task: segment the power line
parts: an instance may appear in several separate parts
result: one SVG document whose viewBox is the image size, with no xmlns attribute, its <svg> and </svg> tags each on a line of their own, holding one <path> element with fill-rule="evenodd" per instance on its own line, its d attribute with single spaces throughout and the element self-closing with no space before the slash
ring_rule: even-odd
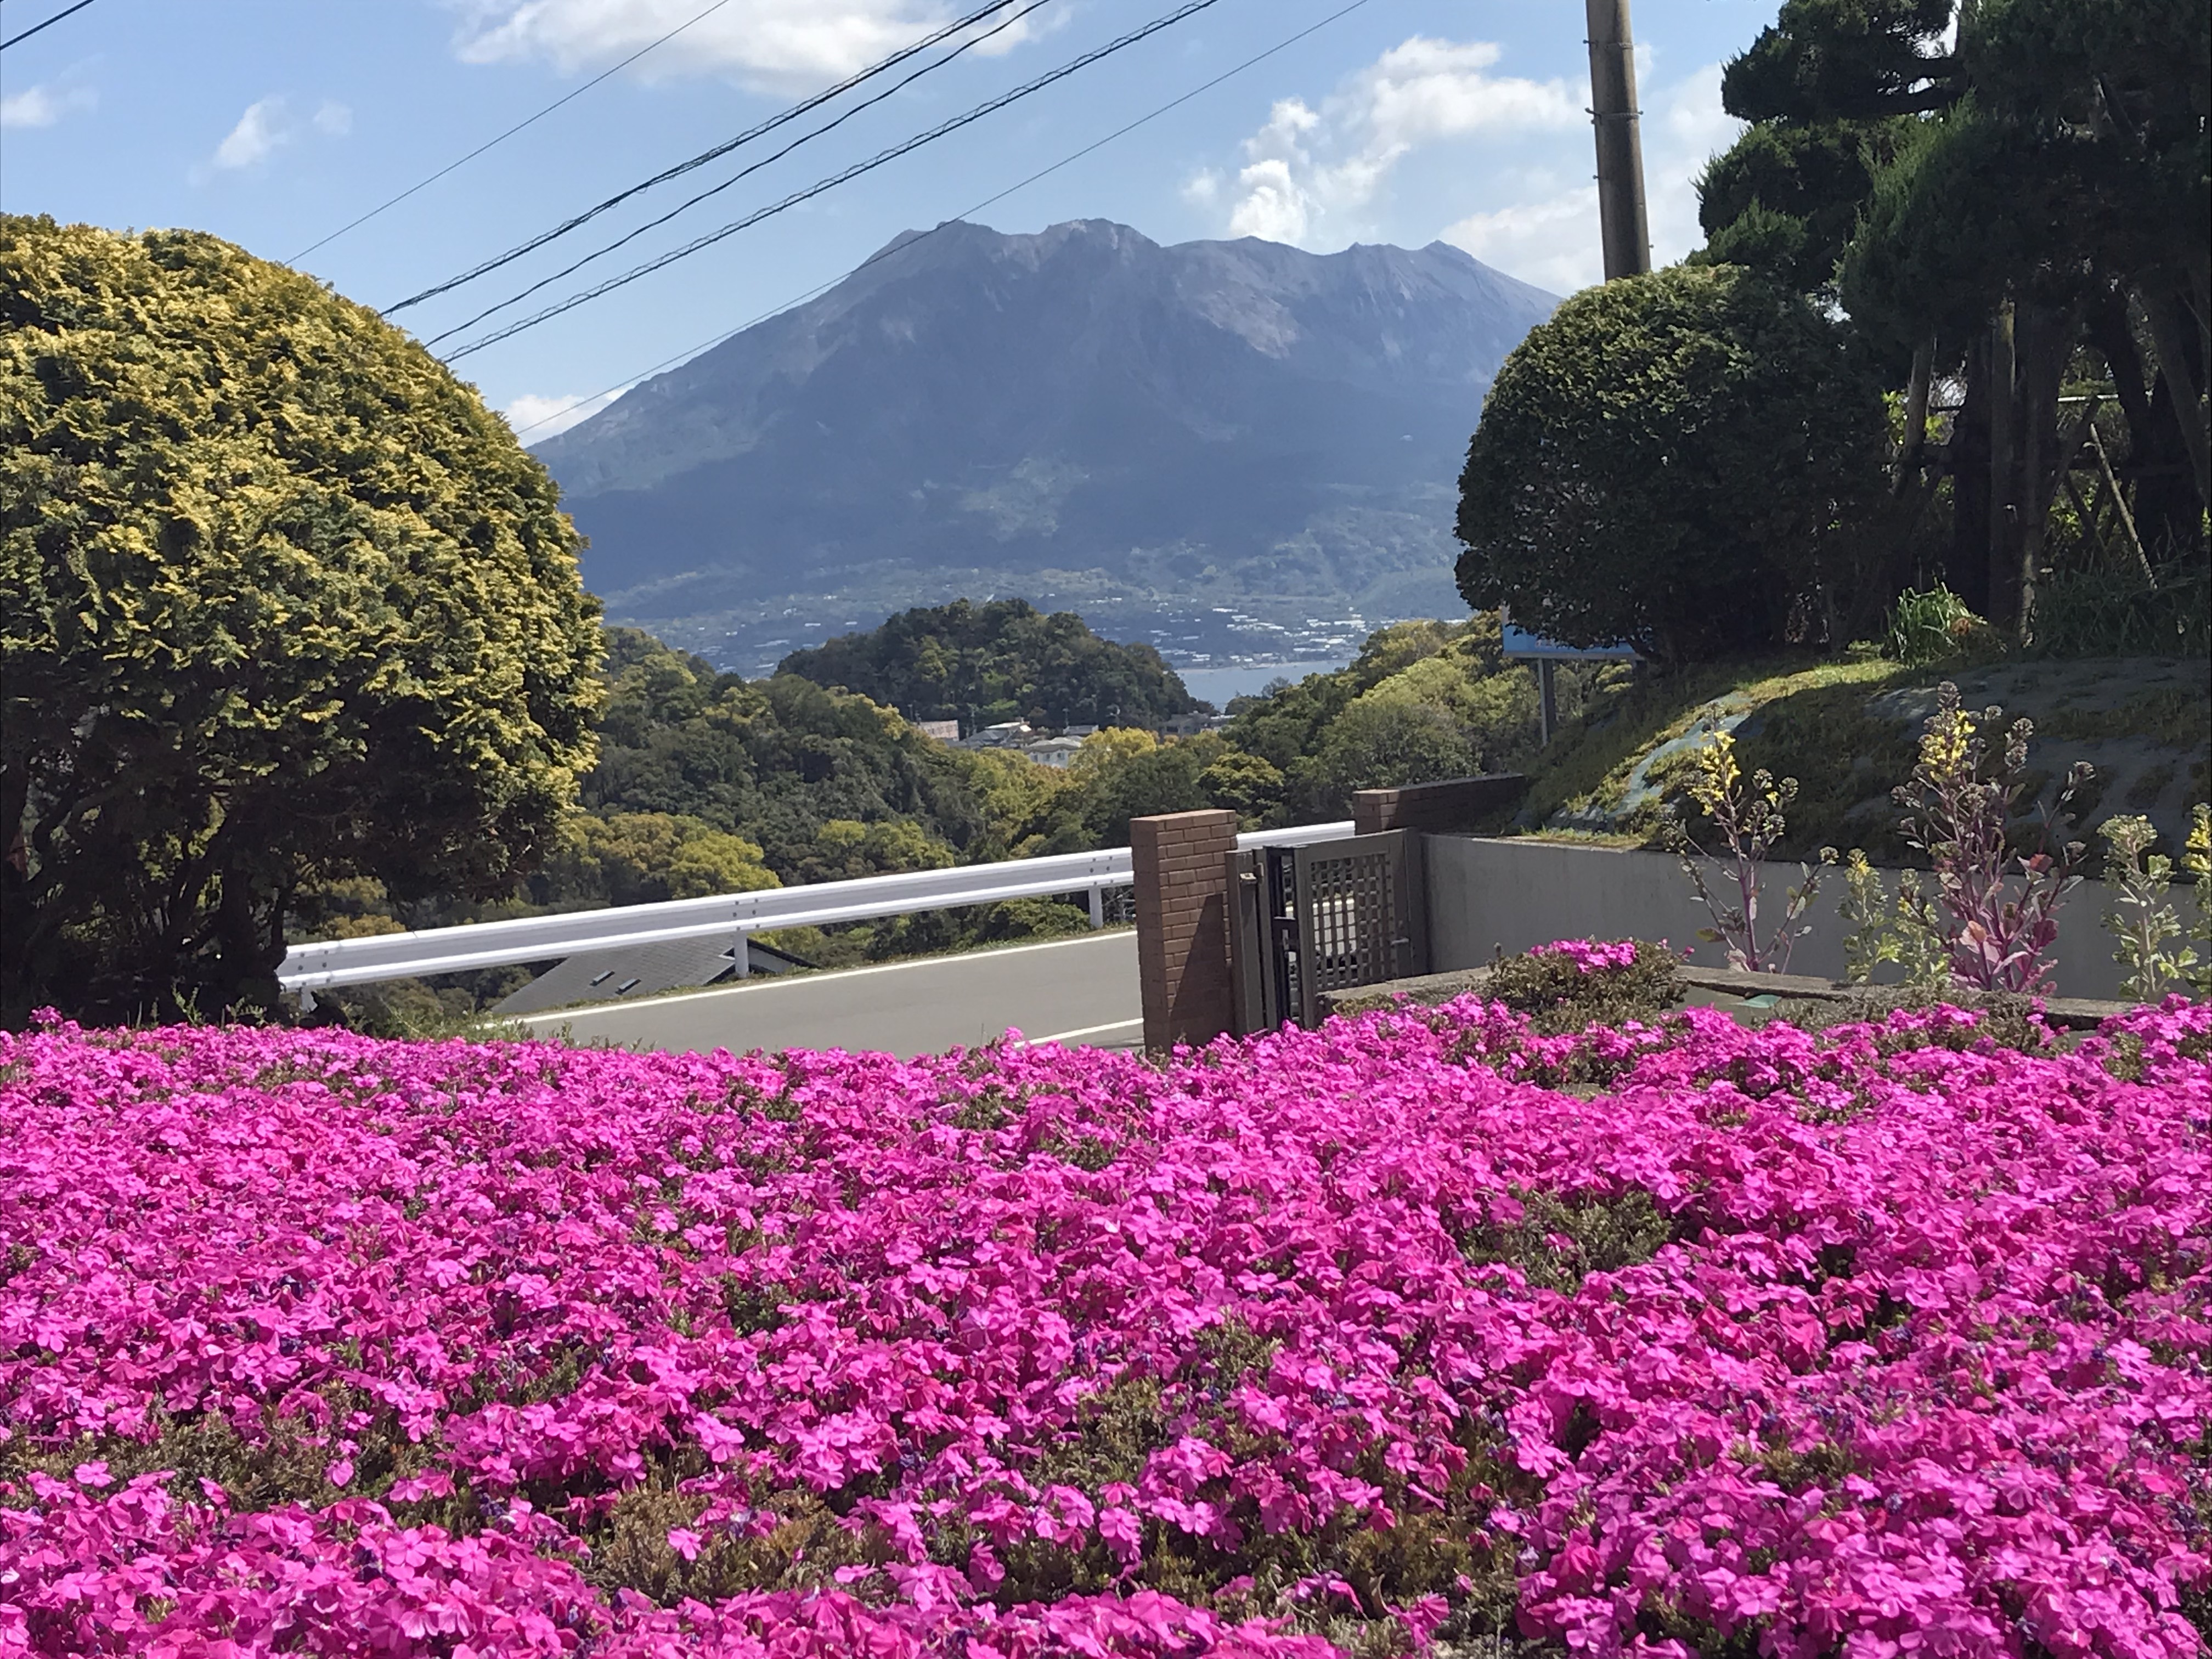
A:
<svg viewBox="0 0 2212 1659">
<path fill-rule="evenodd" d="M 0 52 L 3 52 L 91 4 L 94 0 L 76 0 L 76 3 L 26 30 L 4 40 L 0 40 Z"/>
<path fill-rule="evenodd" d="M 915 70 L 883 91 L 851 106 L 816 129 L 799 136 L 777 150 L 744 167 L 728 179 L 686 199 L 673 208 L 433 337 L 427 343 L 434 344 L 467 330 L 672 221 L 693 207 L 724 191 L 817 137 L 822 137 L 861 112 L 892 97 L 915 81 L 1018 22 L 1050 0 L 1029 0 L 1025 5 L 992 28 L 960 43 L 943 57 Z"/>
<path fill-rule="evenodd" d="M 769 319 L 805 303 L 884 259 L 903 252 L 951 224 L 957 223 L 1152 121 L 1283 51 L 1339 19 L 1369 4 L 1370 0 L 1354 1 L 1102 137 L 1063 157 L 928 230 L 884 247 L 859 265 L 710 338 L 680 351 L 608 388 L 574 401 L 514 430 L 518 437 L 602 398 L 605 398 L 709 349 Z"/>
<path fill-rule="evenodd" d="M 837 83 L 789 107 L 726 141 L 628 188 L 520 245 L 459 275 L 400 301 L 385 310 L 387 316 L 453 289 L 514 261 L 577 228 L 631 198 L 707 164 L 805 114 L 1006 7 L 1016 0 L 992 0 Z"/>
<path fill-rule="evenodd" d="M 713 0 L 704 9 L 603 72 L 414 185 L 291 256 L 286 263 L 292 264 L 377 216 L 592 88 L 727 4 L 730 0 Z"/>
<path fill-rule="evenodd" d="M 446 357 L 449 363 L 556 317 L 695 253 L 963 127 L 1218 3 L 1215 0 L 1189 0 L 1183 6 L 1033 80 L 870 158 L 630 270 L 467 343 Z"/>
</svg>

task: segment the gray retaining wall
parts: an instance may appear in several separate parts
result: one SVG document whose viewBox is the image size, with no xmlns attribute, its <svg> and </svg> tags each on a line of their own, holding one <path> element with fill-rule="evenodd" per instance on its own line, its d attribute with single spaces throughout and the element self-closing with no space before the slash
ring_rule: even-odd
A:
<svg viewBox="0 0 2212 1659">
<path fill-rule="evenodd" d="M 1723 949 L 1695 938 L 1708 920 L 1678 861 L 1669 854 L 1524 838 L 1498 839 L 1435 833 L 1425 836 L 1431 966 L 1437 972 L 1486 964 L 1500 949 L 1510 955 L 1562 938 L 1634 938 L 1667 940 L 1701 966 L 1726 967 Z M 2055 979 L 2058 994 L 2080 998 L 2118 998 L 2123 971 L 2112 960 L 2115 940 L 2101 924 L 2110 902 L 2102 883 L 2089 880 L 2075 889 L 2059 910 Z M 1837 912 L 1844 890 L 1839 871 L 1829 871 L 1820 896 L 1802 921 L 1814 931 L 1797 941 L 1789 971 L 1831 978 L 1843 977 L 1844 928 Z M 1762 921 L 1778 913 L 1785 888 L 1802 880 L 1796 863 L 1770 865 L 1761 897 Z M 2178 887 L 2172 898 L 2185 917 L 2191 899 Z"/>
</svg>

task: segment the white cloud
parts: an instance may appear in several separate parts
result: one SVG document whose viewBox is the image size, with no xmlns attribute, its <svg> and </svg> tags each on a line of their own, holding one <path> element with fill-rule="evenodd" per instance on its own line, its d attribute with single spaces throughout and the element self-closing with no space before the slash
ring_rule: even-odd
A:
<svg viewBox="0 0 2212 1659">
<path fill-rule="evenodd" d="M 1210 206 L 1218 198 L 1223 179 L 1218 171 L 1209 168 L 1200 168 L 1186 179 L 1180 191 L 1182 200 L 1194 206 Z"/>
<path fill-rule="evenodd" d="M 1565 82 L 1556 79 L 1540 83 L 1514 77 L 1493 77 L 1484 73 L 1500 58 L 1500 48 L 1490 42 L 1456 43 L 1416 35 L 1387 52 L 1358 78 L 1357 94 L 1364 101 L 1363 116 L 1385 146 L 1411 145 L 1486 131 L 1558 129 L 1574 125 L 1581 118 L 1577 100 Z"/>
<path fill-rule="evenodd" d="M 1597 192 L 1594 183 L 1537 200 L 1513 204 L 1495 211 L 1472 215 L 1444 229 L 1440 239 L 1461 247 L 1491 266 L 1555 293 L 1566 294 L 1601 280 L 1603 275 L 1597 216 Z"/>
<path fill-rule="evenodd" d="M 572 395 L 522 394 L 509 403 L 502 412 L 526 447 L 539 444 L 578 424 L 611 404 L 623 392 L 619 391 L 587 398 Z"/>
<path fill-rule="evenodd" d="M 353 123 L 353 115 L 349 106 L 341 102 L 326 100 L 320 104 L 313 118 L 313 123 L 319 132 L 329 137 L 342 137 L 350 133 Z"/>
<path fill-rule="evenodd" d="M 72 110 L 94 108 L 97 102 L 97 94 L 89 88 L 57 88 L 46 84 L 37 84 L 10 96 L 0 97 L 0 128 L 39 128 L 54 125 Z"/>
<path fill-rule="evenodd" d="M 1244 143 L 1248 161 L 1237 179 L 1239 194 L 1228 216 L 1231 232 L 1302 244 L 1345 240 L 1403 157 L 1421 146 L 1483 133 L 1522 134 L 1571 127 L 1582 118 L 1572 90 L 1562 81 L 1537 82 L 1489 73 L 1502 56 L 1499 46 L 1486 41 L 1457 42 L 1416 35 L 1392 48 L 1342 83 L 1316 110 L 1295 97 L 1277 101 L 1267 122 Z"/>
<path fill-rule="evenodd" d="M 214 153 L 215 166 L 228 169 L 242 168 L 263 161 L 292 136 L 283 125 L 285 100 L 274 94 L 251 104 Z"/>
<path fill-rule="evenodd" d="M 1743 127 L 1721 106 L 1721 66 L 1716 63 L 1696 70 L 1648 102 L 1643 126 L 1647 217 L 1655 266 L 1673 263 L 1702 244 L 1703 234 L 1698 222 L 1695 181 L 1711 157 L 1732 143 Z M 1556 180 L 1531 179 L 1528 198 L 1497 210 L 1474 214 L 1445 228 L 1441 237 L 1502 270 L 1563 294 L 1602 280 L 1602 259 L 1595 183 L 1583 182 L 1562 189 Z"/>
<path fill-rule="evenodd" d="M 640 61 L 634 72 L 647 81 L 707 74 L 733 74 L 748 84 L 769 90 L 811 89 L 852 73 L 950 21 L 957 9 L 943 0 L 731 0 Z M 704 9 L 704 0 L 447 0 L 465 13 L 456 43 L 458 55 L 471 64 L 544 58 L 563 72 L 602 69 L 667 35 Z M 1017 23 L 973 50 L 990 54 L 1006 50 L 1035 33 L 1028 23 Z"/>
</svg>

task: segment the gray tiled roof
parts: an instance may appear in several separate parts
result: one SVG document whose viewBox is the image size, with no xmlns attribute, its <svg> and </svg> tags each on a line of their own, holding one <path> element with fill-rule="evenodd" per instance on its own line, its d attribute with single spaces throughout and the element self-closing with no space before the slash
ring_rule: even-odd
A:
<svg viewBox="0 0 2212 1659">
<path fill-rule="evenodd" d="M 727 935 L 585 952 L 563 960 L 498 1003 L 493 1012 L 506 1014 L 532 1013 L 565 1006 L 638 999 L 668 991 L 710 985 L 730 976 L 733 969 L 732 945 Z M 750 966 L 753 972 L 776 974 L 801 964 L 757 944 L 751 946 Z"/>
</svg>

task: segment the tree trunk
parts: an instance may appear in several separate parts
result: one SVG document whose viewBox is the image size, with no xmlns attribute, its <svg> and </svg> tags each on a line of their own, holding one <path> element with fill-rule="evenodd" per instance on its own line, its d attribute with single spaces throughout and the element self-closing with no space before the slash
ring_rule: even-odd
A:
<svg viewBox="0 0 2212 1659">
<path fill-rule="evenodd" d="M 2124 290 L 2111 290 L 2087 314 L 2091 340 L 2107 361 L 2129 429 L 2125 455 L 2112 465 L 2119 483 L 2133 483 L 2130 518 L 2138 545 L 2160 557 L 2197 542 L 2201 509 L 2192 484 L 2170 383 L 2145 368 Z"/>
<path fill-rule="evenodd" d="M 2019 438 L 2019 610 L 2016 636 L 2026 644 L 2032 627 L 2035 591 L 2042 569 L 2048 515 L 2057 489 L 2060 469 L 2070 460 L 2070 453 L 2061 453 L 2057 428 L 2057 400 L 2072 334 L 2071 319 L 2046 305 L 2023 301 L 2018 307 L 2020 359 L 2018 380 Z"/>
<path fill-rule="evenodd" d="M 1927 414 L 1931 386 L 1934 343 L 1931 340 L 1917 348 L 1912 361 L 1899 452 L 1892 483 L 1893 495 L 1902 495 L 1917 469 L 1924 446 Z"/>
<path fill-rule="evenodd" d="M 2160 372 L 2172 395 L 2172 410 L 2195 481 L 2199 505 L 2212 505 L 2212 457 L 2209 457 L 2206 416 L 2202 400 L 2203 378 L 2198 364 L 2194 318 L 2186 318 L 2179 296 L 2171 291 L 2144 291 L 2141 296 L 2160 361 Z"/>
<path fill-rule="evenodd" d="M 1987 620 L 2002 634 L 2015 635 L 2022 621 L 2021 574 L 2021 507 L 2017 447 L 2019 394 L 2014 311 L 2009 301 L 2000 308 L 1990 331 L 1990 402 Z"/>
<path fill-rule="evenodd" d="M 1989 430 L 1990 388 L 1989 339 L 1986 330 L 1968 348 L 1965 365 L 1965 391 L 1945 451 L 1952 487 L 1953 536 L 1943 575 L 1945 585 L 1977 614 L 1987 617 L 1989 605 L 1988 558 L 1990 501 Z"/>
</svg>

